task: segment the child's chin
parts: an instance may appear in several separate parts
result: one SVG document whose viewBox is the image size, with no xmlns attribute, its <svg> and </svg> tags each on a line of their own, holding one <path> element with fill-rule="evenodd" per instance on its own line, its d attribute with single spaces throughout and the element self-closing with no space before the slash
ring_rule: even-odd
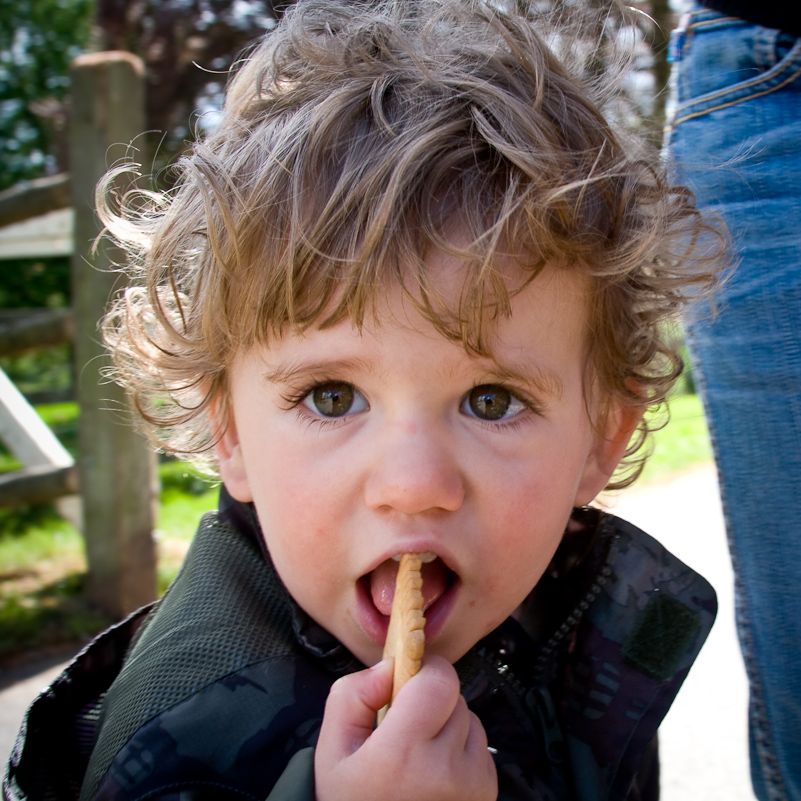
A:
<svg viewBox="0 0 801 801">
<path fill-rule="evenodd" d="M 354 638 L 349 642 L 343 640 L 343 644 L 353 656 L 368 668 L 378 664 L 383 658 L 383 647 L 376 644 L 364 637 Z"/>
</svg>

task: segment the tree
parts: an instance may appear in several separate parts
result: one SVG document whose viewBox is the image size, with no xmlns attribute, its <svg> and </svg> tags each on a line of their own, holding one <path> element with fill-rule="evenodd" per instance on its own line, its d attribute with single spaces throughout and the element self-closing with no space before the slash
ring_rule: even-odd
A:
<svg viewBox="0 0 801 801">
<path fill-rule="evenodd" d="M 243 0 L 233 3 L 228 0 L 98 0 L 97 25 L 102 48 L 128 50 L 142 57 L 146 67 L 146 115 L 149 132 L 149 147 L 156 169 L 172 161 L 184 148 L 193 135 L 192 124 L 203 124 L 203 113 L 219 108 L 230 66 L 252 41 L 272 28 L 286 3 L 275 0 Z"/>
<path fill-rule="evenodd" d="M 68 92 L 68 70 L 71 59 L 85 48 L 89 38 L 94 10 L 94 0 L 0 0 L 0 191 L 20 181 L 67 169 L 65 136 L 66 114 L 64 102 Z"/>
<path fill-rule="evenodd" d="M 68 168 L 63 137 L 67 116 L 68 66 L 71 59 L 89 45 L 95 49 L 127 49 L 143 58 L 147 73 L 145 158 L 154 160 L 155 173 L 175 158 L 193 137 L 193 125 L 204 125 L 203 113 L 218 109 L 230 66 L 252 41 L 273 27 L 289 0 L 67 0 L 0 0 L 0 190 L 24 179 Z M 668 0 L 634 0 L 633 5 L 653 18 L 656 25 L 642 19 L 643 66 L 653 72 L 652 89 L 644 89 L 648 107 L 640 112 L 657 139 L 663 115 L 667 67 L 664 56 L 671 17 Z M 605 6 L 609 0 L 589 0 L 591 5 Z M 550 0 L 556 5 L 573 6 L 564 0 Z"/>
</svg>

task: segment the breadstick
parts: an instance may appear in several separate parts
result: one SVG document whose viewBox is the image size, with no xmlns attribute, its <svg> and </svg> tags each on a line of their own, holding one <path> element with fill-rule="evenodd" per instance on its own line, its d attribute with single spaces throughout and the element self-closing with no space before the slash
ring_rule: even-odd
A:
<svg viewBox="0 0 801 801">
<path fill-rule="evenodd" d="M 422 562 L 420 554 L 414 553 L 405 553 L 401 557 L 396 580 L 396 587 L 383 654 L 383 658 L 394 657 L 394 668 L 392 694 L 390 704 L 379 710 L 376 723 L 380 723 L 403 684 L 420 670 L 425 643 L 421 568 Z"/>
</svg>

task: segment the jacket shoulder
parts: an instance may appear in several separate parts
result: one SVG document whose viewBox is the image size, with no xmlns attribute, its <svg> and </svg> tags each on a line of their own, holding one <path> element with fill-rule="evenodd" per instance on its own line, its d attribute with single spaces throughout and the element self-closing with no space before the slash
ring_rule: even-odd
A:
<svg viewBox="0 0 801 801">
<path fill-rule="evenodd" d="M 128 655 L 124 667 L 104 698 L 97 742 L 88 765 L 81 798 L 121 798 L 145 795 L 157 797 L 163 787 L 185 782 L 186 789 L 210 786 L 222 794 L 225 787 L 263 787 L 262 778 L 278 777 L 294 751 L 306 746 L 316 734 L 329 682 L 324 669 L 305 656 L 293 632 L 293 618 L 285 588 L 255 543 L 212 515 L 205 516 L 179 574 Z M 250 757 L 256 748 L 267 755 L 258 767 Z M 284 740 L 287 748 L 277 752 L 268 744 Z"/>
</svg>

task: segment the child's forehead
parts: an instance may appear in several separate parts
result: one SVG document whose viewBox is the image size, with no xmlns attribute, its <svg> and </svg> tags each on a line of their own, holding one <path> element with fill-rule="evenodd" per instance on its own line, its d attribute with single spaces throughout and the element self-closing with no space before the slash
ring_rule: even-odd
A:
<svg viewBox="0 0 801 801">
<path fill-rule="evenodd" d="M 421 242 L 416 250 L 401 257 L 394 271 L 379 263 L 363 274 L 359 289 L 369 299 L 374 321 L 392 320 L 397 324 L 418 325 L 417 321 L 408 322 L 424 307 L 428 312 L 423 317 L 453 318 L 461 327 L 469 329 L 474 325 L 487 325 L 490 319 L 500 320 L 513 315 L 498 308 L 499 298 L 512 298 L 532 286 L 531 294 L 550 292 L 565 294 L 568 305 L 574 305 L 576 314 L 584 313 L 591 280 L 587 271 L 578 262 L 558 259 L 543 263 L 525 244 L 512 241 L 508 235 L 501 235 L 487 248 L 455 214 L 443 224 L 438 240 Z M 320 319 L 324 319 L 339 303 L 346 289 L 335 285 Z M 469 297 L 479 286 L 482 291 L 474 298 Z M 360 317 L 355 321 L 358 328 L 361 324 Z"/>
<path fill-rule="evenodd" d="M 403 342 L 417 342 L 414 358 L 440 360 L 445 373 L 483 369 L 497 378 L 531 375 L 545 370 L 543 363 L 572 347 L 584 354 L 588 343 L 587 279 L 578 272 L 547 266 L 529 282 L 522 274 L 514 277 L 508 313 L 488 317 L 482 322 L 484 349 L 480 352 L 468 345 L 473 339 L 450 330 L 442 321 L 430 319 L 431 310 L 421 306 L 419 291 L 397 282 L 388 286 L 376 297 L 372 312 L 359 322 L 347 316 L 332 324 L 320 322 L 298 329 L 287 328 L 263 351 L 270 376 L 284 378 L 292 374 L 325 372 L 327 368 L 342 368 L 354 372 L 372 372 L 387 352 L 400 361 L 408 355 L 403 348 Z M 449 303 L 459 301 L 460 273 L 448 256 L 444 261 L 448 267 L 441 277 L 441 313 L 445 318 L 449 313 Z"/>
<path fill-rule="evenodd" d="M 376 335 L 393 328 L 422 332 L 435 342 L 442 338 L 459 344 L 465 352 L 493 359 L 503 341 L 525 327 L 528 303 L 543 294 L 559 300 L 562 311 L 570 320 L 577 320 L 583 336 L 587 328 L 589 271 L 565 258 L 545 260 L 516 236 L 512 226 L 488 238 L 474 228 L 454 209 L 436 233 L 397 241 L 397 249 L 357 247 L 356 253 L 319 253 L 280 274 L 269 263 L 248 272 L 253 279 L 248 290 L 240 286 L 235 290 L 236 306 L 227 316 L 241 335 L 233 337 L 238 350 L 328 330 L 343 323 L 358 332 L 365 328 Z"/>
</svg>

